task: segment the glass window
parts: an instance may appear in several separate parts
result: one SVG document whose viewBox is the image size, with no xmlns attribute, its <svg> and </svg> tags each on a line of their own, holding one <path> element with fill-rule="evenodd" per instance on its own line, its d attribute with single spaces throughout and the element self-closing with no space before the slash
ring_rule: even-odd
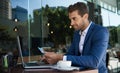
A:
<svg viewBox="0 0 120 73">
<path fill-rule="evenodd" d="M 32 53 L 30 53 L 35 55 L 39 54 L 39 50 L 37 49 L 38 45 L 39 47 L 43 47 L 48 50 L 50 51 L 61 52 L 65 52 L 66 50 L 66 48 L 68 48 L 71 42 L 72 37 L 73 33 L 73 29 L 71 28 L 69 18 L 68 20 L 67 8 L 69 5 L 79 1 L 87 2 L 83 0 L 65 0 L 67 1 L 61 0 L 41 0 L 41 4 L 40 2 L 37 2 L 38 3 L 37 5 L 36 2 L 32 2 L 29 1 L 29 3 L 32 5 L 28 5 L 35 8 L 33 10 L 32 8 L 33 15 L 31 15 L 32 17 L 32 23 L 30 25 L 30 35 L 31 47 L 30 45 Z M 32 4 L 34 3 L 36 4 Z M 31 12 L 31 9 L 30 10 Z"/>
<path fill-rule="evenodd" d="M 72 39 L 74 29 L 70 26 L 70 22 L 68 18 L 67 9 L 67 7 L 71 4 L 73 4 L 81 1 L 86 3 L 87 4 L 87 0 L 1 0 L 0 1 L 0 43 L 0 51 L 5 52 L 12 52 L 10 51 L 16 52 L 16 50 L 18 50 L 16 39 L 16 36 L 20 36 L 21 40 L 21 44 L 24 57 L 25 56 L 40 55 L 40 50 L 39 52 L 38 47 L 43 47 L 48 51 L 54 51 L 58 53 L 65 53 L 67 48 L 70 46 Z M 96 23 L 100 23 L 102 26 L 107 27 L 110 33 L 110 40 L 109 44 L 111 49 L 115 49 L 119 50 L 120 48 L 120 34 L 117 33 L 120 33 L 120 20 L 119 22 L 120 16 L 116 12 L 116 8 L 111 6 L 109 6 L 101 1 L 100 2 L 101 8 L 100 6 L 96 6 L 94 10 L 94 8 L 91 8 L 92 11 L 94 11 L 89 14 L 93 17 L 94 17 L 94 20 Z M 94 1 L 92 0 L 88 0 L 90 2 Z"/>
</svg>

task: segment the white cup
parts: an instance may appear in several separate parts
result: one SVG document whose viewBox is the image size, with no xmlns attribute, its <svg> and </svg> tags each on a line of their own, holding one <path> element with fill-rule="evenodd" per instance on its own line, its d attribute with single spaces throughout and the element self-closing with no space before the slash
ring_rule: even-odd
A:
<svg viewBox="0 0 120 73">
<path fill-rule="evenodd" d="M 71 67 L 71 61 L 63 61 L 61 60 L 57 62 L 57 67 L 62 68 L 66 68 Z"/>
</svg>

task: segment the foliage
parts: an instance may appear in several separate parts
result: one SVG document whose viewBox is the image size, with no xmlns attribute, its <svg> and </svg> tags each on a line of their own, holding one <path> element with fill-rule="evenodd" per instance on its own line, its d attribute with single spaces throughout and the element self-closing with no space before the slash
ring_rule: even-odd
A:
<svg viewBox="0 0 120 73">
<path fill-rule="evenodd" d="M 1 37 L 0 42 L 0 49 L 7 51 L 11 51 L 13 47 L 14 49 L 16 47 L 15 43 L 16 45 L 16 39 L 11 37 L 7 32 L 8 31 L 2 30 L 0 30 L 0 39 Z M 13 44 L 14 44 L 14 45 L 13 46 Z"/>
<path fill-rule="evenodd" d="M 113 26 L 111 26 L 110 28 L 109 26 L 110 38 L 109 43 L 113 48 L 117 42 L 118 44 L 118 36 L 117 31 L 117 27 Z"/>
<path fill-rule="evenodd" d="M 49 31 L 53 31 L 55 33 L 51 34 L 50 34 L 54 40 L 54 42 L 59 44 L 60 43 L 66 44 L 65 43 L 65 37 L 68 36 L 72 36 L 73 32 L 73 31 L 74 30 L 69 28 L 70 24 L 70 23 L 67 13 L 67 9 L 64 7 L 60 7 L 54 8 L 56 7 L 49 7 L 47 4 L 46 7 L 42 9 L 43 13 L 43 17 L 45 14 L 48 18 L 48 23 L 50 23 L 49 30 Z"/>
</svg>

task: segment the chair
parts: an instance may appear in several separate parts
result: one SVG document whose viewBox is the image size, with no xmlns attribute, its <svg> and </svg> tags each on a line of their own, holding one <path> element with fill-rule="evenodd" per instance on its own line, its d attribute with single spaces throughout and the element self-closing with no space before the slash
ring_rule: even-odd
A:
<svg viewBox="0 0 120 73">
<path fill-rule="evenodd" d="M 106 54 L 106 66 L 108 69 L 108 73 L 111 73 L 112 72 L 113 73 L 113 69 L 111 65 L 109 63 L 110 57 L 108 51 Z M 111 69 L 111 72 L 110 71 Z"/>
<path fill-rule="evenodd" d="M 119 66 L 118 65 L 120 62 L 120 51 L 117 51 L 116 54 L 118 59 L 117 66 L 117 72 L 120 72 L 119 70 Z"/>
</svg>

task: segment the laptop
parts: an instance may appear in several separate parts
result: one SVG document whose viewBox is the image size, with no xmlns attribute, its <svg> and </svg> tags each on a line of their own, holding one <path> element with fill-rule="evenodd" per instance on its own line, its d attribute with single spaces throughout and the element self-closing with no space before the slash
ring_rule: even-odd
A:
<svg viewBox="0 0 120 73">
<path fill-rule="evenodd" d="M 42 68 L 46 69 L 54 67 L 53 66 L 53 65 L 42 63 L 44 62 L 39 63 L 35 62 L 31 62 L 25 63 L 23 59 L 22 48 L 21 47 L 20 38 L 21 37 L 17 36 L 18 49 L 19 49 L 20 56 L 23 68 L 27 69 L 36 68 L 40 68 L 44 69 Z"/>
</svg>

